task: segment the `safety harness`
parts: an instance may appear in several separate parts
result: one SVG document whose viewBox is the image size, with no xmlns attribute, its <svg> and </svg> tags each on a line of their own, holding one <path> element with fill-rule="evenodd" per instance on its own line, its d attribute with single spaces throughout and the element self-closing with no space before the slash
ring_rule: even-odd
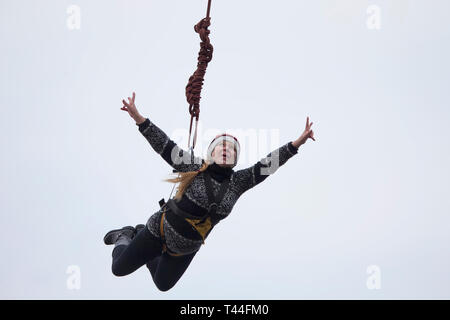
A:
<svg viewBox="0 0 450 320">
<path fill-rule="evenodd" d="M 212 183 L 210 173 L 205 170 L 203 173 L 207 195 L 210 204 L 207 213 L 202 217 L 192 215 L 185 211 L 180 209 L 177 205 L 177 200 L 172 198 L 165 202 L 164 198 L 159 201 L 159 203 L 163 211 L 160 224 L 160 232 L 163 251 L 173 256 L 180 256 L 193 253 L 187 253 L 181 254 L 175 253 L 169 250 L 165 242 L 163 221 L 168 207 L 173 213 L 182 218 L 193 226 L 197 232 L 202 236 L 202 244 L 205 244 L 205 239 L 209 234 L 215 225 L 221 220 L 221 216 L 216 213 L 217 209 L 224 197 L 231 179 L 228 178 L 221 183 L 217 197 L 214 196 Z"/>
</svg>

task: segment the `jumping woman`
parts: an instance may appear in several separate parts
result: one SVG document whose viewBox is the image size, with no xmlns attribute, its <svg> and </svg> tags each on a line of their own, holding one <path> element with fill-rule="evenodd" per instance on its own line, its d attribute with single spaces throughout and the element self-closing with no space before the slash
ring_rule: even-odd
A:
<svg viewBox="0 0 450 320">
<path fill-rule="evenodd" d="M 239 157 L 240 145 L 236 138 L 226 133 L 217 135 L 209 145 L 206 160 L 195 156 L 178 147 L 163 131 L 148 118 L 141 116 L 135 105 L 135 93 L 133 92 L 132 98 L 128 97 L 128 103 L 124 99 L 122 110 L 127 111 L 136 123 L 140 132 L 144 136 L 151 146 L 179 175 L 175 178 L 165 180 L 174 183 L 179 183 L 176 195 L 165 203 L 163 199 L 160 203 L 161 208 L 150 217 L 145 225 L 129 226 L 108 232 L 103 239 L 105 244 L 114 246 L 112 253 L 112 273 L 117 276 L 126 276 L 146 264 L 158 289 L 164 291 L 171 289 L 181 277 L 213 228 L 218 222 L 228 216 L 236 202 L 242 194 L 263 181 L 298 152 L 298 148 L 310 138 L 315 141 L 312 125 L 307 117 L 305 130 L 300 137 L 285 144 L 272 152 L 252 166 L 241 170 L 233 171 Z"/>
</svg>

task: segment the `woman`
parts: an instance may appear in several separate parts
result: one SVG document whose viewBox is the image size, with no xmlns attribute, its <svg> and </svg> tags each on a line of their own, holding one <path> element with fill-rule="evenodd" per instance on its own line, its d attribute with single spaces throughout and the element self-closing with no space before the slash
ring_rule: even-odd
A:
<svg viewBox="0 0 450 320">
<path fill-rule="evenodd" d="M 140 115 L 135 105 L 135 92 L 132 98 L 128 97 L 128 103 L 124 100 L 122 110 L 126 111 L 134 119 L 139 130 L 156 152 L 180 174 L 177 178 L 165 180 L 179 184 L 176 195 L 151 216 L 145 225 L 129 226 L 108 232 L 104 238 L 105 244 L 114 244 L 112 270 L 114 275 L 123 276 L 131 273 L 146 264 L 158 289 L 164 291 L 171 289 L 181 277 L 213 228 L 221 220 L 228 216 L 239 197 L 246 191 L 260 183 L 298 152 L 298 148 L 310 138 L 315 141 L 308 116 L 305 129 L 299 138 L 284 145 L 272 152 L 252 166 L 238 171 L 232 170 L 239 158 L 240 148 L 238 140 L 231 135 L 225 133 L 215 137 L 209 146 L 206 161 L 189 153 L 178 147 L 163 131 L 147 118 Z"/>
</svg>

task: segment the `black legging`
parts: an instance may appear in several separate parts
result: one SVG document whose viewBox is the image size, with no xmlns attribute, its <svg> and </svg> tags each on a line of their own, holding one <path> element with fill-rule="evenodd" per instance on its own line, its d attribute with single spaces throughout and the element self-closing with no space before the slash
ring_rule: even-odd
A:
<svg viewBox="0 0 450 320">
<path fill-rule="evenodd" d="M 184 273 L 197 252 L 186 255 L 174 257 L 166 253 L 162 253 L 162 247 L 159 239 L 151 234 L 147 227 L 141 229 L 128 245 L 120 245 L 114 248 L 112 255 L 113 256 L 112 269 L 113 274 L 117 276 L 125 276 L 135 271 L 145 264 L 150 271 L 153 280 L 159 290 L 163 291 L 167 291 L 175 285 Z"/>
</svg>

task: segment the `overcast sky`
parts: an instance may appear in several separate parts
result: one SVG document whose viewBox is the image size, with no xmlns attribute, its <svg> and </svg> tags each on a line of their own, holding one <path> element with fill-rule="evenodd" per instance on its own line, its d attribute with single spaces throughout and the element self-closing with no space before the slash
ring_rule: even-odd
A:
<svg viewBox="0 0 450 320">
<path fill-rule="evenodd" d="M 111 273 L 111 246 L 103 245 L 103 236 L 109 230 L 145 222 L 159 208 L 158 201 L 169 196 L 173 186 L 161 180 L 170 177 L 171 167 L 152 149 L 127 113 L 120 110 L 121 100 L 136 92 L 136 105 L 143 116 L 148 117 L 186 150 L 190 117 L 184 89 L 196 66 L 200 40 L 193 27 L 206 13 L 207 0 L 137 1 L 0 0 L 1 47 L 0 99 L 1 187 L 0 299 L 415 299 L 450 298 L 450 199 L 449 195 L 450 82 L 450 2 L 445 0 L 343 0 L 297 1 L 239 0 L 212 1 L 210 36 L 215 51 L 208 67 L 200 105 L 200 123 L 196 154 L 204 156 L 212 134 L 220 131 L 234 132 L 241 143 L 241 157 L 235 171 L 250 166 L 274 149 L 301 136 L 308 115 L 313 123 L 316 141 L 309 140 L 294 157 L 261 184 L 243 194 L 230 215 L 217 226 L 174 288 L 167 292 L 158 291 L 145 267 L 121 279 Z M 256 134 L 257 143 L 247 135 Z"/>
</svg>

